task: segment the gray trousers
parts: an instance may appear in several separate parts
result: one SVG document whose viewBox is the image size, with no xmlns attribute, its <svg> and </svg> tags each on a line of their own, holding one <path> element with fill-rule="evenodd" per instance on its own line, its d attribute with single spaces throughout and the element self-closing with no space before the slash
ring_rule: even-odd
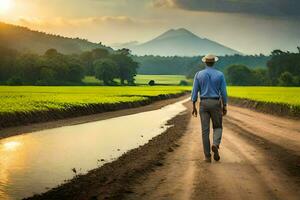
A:
<svg viewBox="0 0 300 200">
<path fill-rule="evenodd" d="M 210 157 L 211 156 L 210 135 L 210 120 L 212 121 L 213 127 L 213 144 L 219 146 L 221 142 L 222 134 L 222 110 L 221 101 L 220 101 L 216 99 L 202 99 L 200 103 L 200 115 L 202 131 L 202 139 L 203 143 L 204 153 L 206 157 Z"/>
</svg>

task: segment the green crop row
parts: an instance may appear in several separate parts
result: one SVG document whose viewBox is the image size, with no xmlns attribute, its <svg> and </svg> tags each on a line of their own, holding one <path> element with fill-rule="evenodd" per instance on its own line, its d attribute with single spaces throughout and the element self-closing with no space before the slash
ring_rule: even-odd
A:
<svg viewBox="0 0 300 200">
<path fill-rule="evenodd" d="M 241 87 L 231 86 L 229 87 L 228 88 L 228 94 L 230 97 L 243 98 L 257 101 L 262 102 L 274 103 L 285 104 L 292 106 L 300 107 L 300 87 Z"/>
<path fill-rule="evenodd" d="M 47 87 L 25 86 L 18 87 L 8 86 L 0 86 L 0 114 L 7 113 L 23 112 L 23 113 L 35 111 L 43 111 L 57 109 L 62 110 L 74 107 L 84 107 L 93 104 L 110 104 L 126 102 L 132 102 L 146 100 L 150 97 L 161 95 L 174 94 L 178 94 L 190 89 L 189 87 L 171 86 L 173 87 L 157 86 L 152 87 L 148 86 L 130 87 Z"/>
<path fill-rule="evenodd" d="M 191 87 L 173 86 L 156 86 L 152 87 L 148 86 L 122 87 L 79 87 L 46 87 L 24 86 L 17 87 L 9 86 L 0 86 L 0 113 L 28 112 L 50 110 L 57 109 L 62 110 L 77 106 L 82 107 L 93 104 L 99 104 L 131 102 L 146 100 L 150 97 L 161 95 L 182 93 L 184 91 L 190 91 Z M 230 97 L 243 98 L 262 102 L 286 104 L 295 107 L 300 107 L 300 88 L 294 87 L 236 87 L 230 86 L 228 89 L 228 93 Z"/>
</svg>

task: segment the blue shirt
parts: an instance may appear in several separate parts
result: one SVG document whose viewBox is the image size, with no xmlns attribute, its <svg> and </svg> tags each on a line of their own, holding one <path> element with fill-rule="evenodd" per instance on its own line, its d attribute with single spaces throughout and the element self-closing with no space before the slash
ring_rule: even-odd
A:
<svg viewBox="0 0 300 200">
<path fill-rule="evenodd" d="M 227 95 L 225 78 L 223 73 L 217 70 L 212 67 L 206 67 L 205 69 L 200 71 L 196 73 L 194 80 L 193 88 L 192 93 L 192 97 L 191 97 L 193 102 L 196 102 L 198 98 L 198 94 L 200 91 L 200 97 L 217 98 L 221 97 L 223 101 L 223 104 L 226 105 L 227 103 Z"/>
</svg>

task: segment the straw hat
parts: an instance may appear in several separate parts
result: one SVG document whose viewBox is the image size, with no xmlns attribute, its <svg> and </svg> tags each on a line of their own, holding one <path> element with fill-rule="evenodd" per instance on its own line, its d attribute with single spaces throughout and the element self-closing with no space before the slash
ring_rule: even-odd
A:
<svg viewBox="0 0 300 200">
<path fill-rule="evenodd" d="M 212 54 L 208 54 L 202 58 L 202 61 L 205 62 L 216 62 L 220 59 L 219 58 Z"/>
</svg>

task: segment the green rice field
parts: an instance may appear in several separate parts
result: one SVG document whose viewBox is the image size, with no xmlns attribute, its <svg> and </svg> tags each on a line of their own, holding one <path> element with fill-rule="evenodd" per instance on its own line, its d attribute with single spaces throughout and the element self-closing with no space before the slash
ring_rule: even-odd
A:
<svg viewBox="0 0 300 200">
<path fill-rule="evenodd" d="M 300 107 L 300 87 L 243 87 L 232 86 L 228 87 L 228 95 L 231 97 L 244 98 L 261 102 L 275 103 L 286 104 L 293 106 Z"/>
<path fill-rule="evenodd" d="M 146 100 L 154 96 L 170 94 L 176 94 L 191 90 L 191 86 L 141 86 L 123 87 L 117 86 L 113 87 L 99 86 L 76 86 L 72 87 L 20 86 L 0 86 L 0 114 L 11 113 L 22 113 L 38 111 L 59 110 L 69 109 L 73 107 L 84 107 L 89 105 L 108 104 L 112 104 L 126 102 L 133 102 Z M 243 98 L 263 102 L 288 105 L 298 109 L 300 108 L 300 87 L 236 87 L 230 86 L 228 89 L 228 93 L 230 97 Z"/>
<path fill-rule="evenodd" d="M 74 107 L 84 107 L 93 104 L 95 105 L 100 104 L 112 104 L 126 102 L 132 102 L 146 100 L 152 96 L 171 94 L 177 94 L 191 89 L 188 87 L 174 86 L 170 87 L 164 86 L 152 86 L 119 87 L 91 86 L 58 87 L 20 86 L 0 86 L 0 114 L 8 113 L 23 112 L 23 113 L 35 111 L 44 111 L 56 109 L 61 110 L 68 109 Z"/>
</svg>

